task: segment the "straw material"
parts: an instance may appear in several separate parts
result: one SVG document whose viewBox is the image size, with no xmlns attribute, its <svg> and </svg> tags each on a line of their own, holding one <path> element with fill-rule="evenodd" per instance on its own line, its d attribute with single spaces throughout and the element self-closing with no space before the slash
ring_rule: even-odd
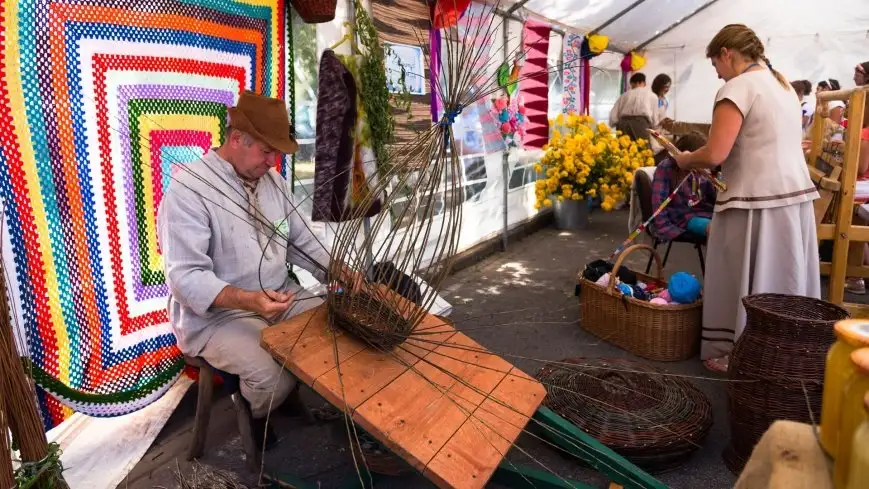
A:
<svg viewBox="0 0 869 489">
<path fill-rule="evenodd" d="M 8 435 L 9 431 L 9 421 L 6 416 L 2 405 L 0 405 L 0 488 L 10 488 L 15 486 L 14 476 L 11 457 L 11 443 Z"/>
<path fill-rule="evenodd" d="M 735 473 L 741 472 L 755 445 L 775 420 L 788 420 L 806 423 L 817 423 L 820 414 L 826 353 L 835 341 L 833 329 L 835 322 L 849 317 L 848 311 L 838 306 L 818 299 L 777 294 L 759 294 L 742 298 L 748 316 L 745 329 L 734 347 L 731 356 L 728 375 L 731 380 L 738 381 L 729 383 L 730 404 L 731 442 L 724 455 L 728 467 Z"/>
<path fill-rule="evenodd" d="M 580 300 L 582 328 L 600 338 L 644 358 L 659 361 L 677 361 L 693 357 L 699 350 L 702 321 L 702 301 L 686 305 L 658 305 L 625 296 L 614 290 L 615 280 L 605 287 L 582 278 L 581 271 L 578 278 L 581 287 Z M 657 266 L 657 277 L 636 272 L 638 279 L 642 281 L 654 280 L 666 284 L 663 278 L 663 269 L 660 258 L 654 249 L 646 245 L 638 244 L 627 248 L 619 256 L 612 270 L 618 270 L 629 254 L 642 248 L 652 254 Z"/>
<path fill-rule="evenodd" d="M 711 405 L 705 395 L 683 378 L 663 375 L 646 363 L 624 359 L 596 359 L 568 358 L 560 362 L 574 365 L 547 365 L 538 372 L 537 378 L 547 386 L 545 405 L 627 459 L 649 472 L 656 473 L 674 469 L 684 464 L 698 448 L 712 425 Z"/>
</svg>

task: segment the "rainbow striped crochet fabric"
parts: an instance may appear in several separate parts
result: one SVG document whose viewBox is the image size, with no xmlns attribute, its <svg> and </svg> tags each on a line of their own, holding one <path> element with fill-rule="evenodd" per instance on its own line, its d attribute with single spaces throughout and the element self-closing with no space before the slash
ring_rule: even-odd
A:
<svg viewBox="0 0 869 489">
<path fill-rule="evenodd" d="M 114 416 L 137 410 L 161 396 L 182 371 L 183 363 L 167 320 L 167 291 L 156 234 L 156 211 L 173 172 L 222 141 L 228 107 L 245 88 L 284 99 L 286 94 L 285 12 L 283 0 L 0 0 L 0 34 L 3 38 L 0 79 L 0 191 L 4 206 L 3 251 L 16 320 L 25 334 L 46 427 L 51 429 L 74 410 L 96 416 Z"/>
</svg>

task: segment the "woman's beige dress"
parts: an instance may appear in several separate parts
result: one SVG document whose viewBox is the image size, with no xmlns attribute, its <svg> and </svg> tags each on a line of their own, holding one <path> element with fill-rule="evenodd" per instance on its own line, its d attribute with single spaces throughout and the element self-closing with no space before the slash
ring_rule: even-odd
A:
<svg viewBox="0 0 869 489">
<path fill-rule="evenodd" d="M 818 195 L 808 173 L 801 147 L 801 105 L 790 87 L 784 88 L 768 70 L 746 72 L 728 81 L 716 96 L 716 104 L 728 100 L 742 112 L 744 120 L 733 149 L 722 166 L 727 191 L 719 193 L 711 225 L 704 284 L 704 302 L 701 359 L 709 359 L 729 354 L 745 327 L 746 315 L 741 299 L 749 294 L 776 293 L 820 298 L 820 278 L 816 231 L 812 202 Z"/>
</svg>

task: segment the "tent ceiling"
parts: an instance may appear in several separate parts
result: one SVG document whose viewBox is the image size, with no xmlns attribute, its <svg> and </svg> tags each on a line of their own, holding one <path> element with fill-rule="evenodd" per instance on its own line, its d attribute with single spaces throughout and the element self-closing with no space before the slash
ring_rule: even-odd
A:
<svg viewBox="0 0 869 489">
<path fill-rule="evenodd" d="M 609 37 L 613 47 L 620 50 L 627 51 L 648 40 L 680 19 L 690 14 L 710 0 L 645 0 L 600 31 Z M 530 0 L 523 5 L 526 9 L 574 28 L 581 32 L 587 32 L 599 27 L 633 4 L 636 0 Z M 515 2 L 504 2 L 504 8 Z"/>
</svg>

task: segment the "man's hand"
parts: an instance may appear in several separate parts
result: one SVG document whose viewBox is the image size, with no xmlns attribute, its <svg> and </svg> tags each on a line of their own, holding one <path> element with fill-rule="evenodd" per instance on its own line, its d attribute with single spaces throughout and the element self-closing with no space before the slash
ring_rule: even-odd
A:
<svg viewBox="0 0 869 489">
<path fill-rule="evenodd" d="M 275 319 L 289 309 L 295 298 L 295 294 L 291 293 L 283 293 L 267 289 L 263 291 L 249 292 L 249 304 L 247 310 L 254 312 L 271 321 Z"/>
<path fill-rule="evenodd" d="M 226 286 L 218 295 L 213 303 L 214 307 L 243 310 L 258 314 L 268 320 L 273 320 L 288 310 L 295 298 L 295 294 L 278 292 L 271 290 L 249 291 L 230 286 Z"/>
<path fill-rule="evenodd" d="M 351 292 L 358 292 L 363 289 L 364 281 L 364 277 L 359 273 L 347 267 L 342 267 L 340 282 L 349 288 Z"/>
</svg>

